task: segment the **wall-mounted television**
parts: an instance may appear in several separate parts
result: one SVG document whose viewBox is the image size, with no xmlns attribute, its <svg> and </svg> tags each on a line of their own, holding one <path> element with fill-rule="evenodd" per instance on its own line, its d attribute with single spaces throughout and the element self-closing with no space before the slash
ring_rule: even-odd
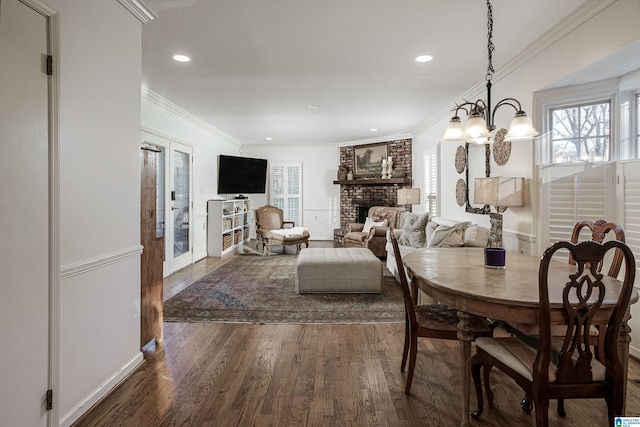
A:
<svg viewBox="0 0 640 427">
<path fill-rule="evenodd" d="M 248 194 L 265 193 L 266 186 L 267 160 L 262 159 L 222 155 L 219 155 L 218 170 L 218 194 Z"/>
</svg>

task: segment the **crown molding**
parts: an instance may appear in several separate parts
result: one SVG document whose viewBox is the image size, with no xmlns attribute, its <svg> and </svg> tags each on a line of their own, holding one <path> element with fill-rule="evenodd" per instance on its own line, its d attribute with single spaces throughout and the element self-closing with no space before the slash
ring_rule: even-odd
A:
<svg viewBox="0 0 640 427">
<path fill-rule="evenodd" d="M 227 141 L 241 145 L 243 144 L 228 134 L 215 127 L 189 112 L 145 87 L 141 85 L 141 97 L 161 107 L 203 129 Z"/>
<path fill-rule="evenodd" d="M 143 24 L 149 22 L 158 16 L 153 12 L 149 6 L 145 4 L 143 0 L 116 0 L 121 5 Z"/>
<path fill-rule="evenodd" d="M 404 133 L 402 134 L 379 136 L 379 137 L 360 140 L 345 141 L 335 144 L 339 147 L 361 145 L 375 143 L 396 141 L 398 140 L 413 139 L 413 133 Z"/>
<path fill-rule="evenodd" d="M 519 54 L 506 63 L 500 70 L 497 70 L 491 82 L 496 83 L 517 70 L 527 62 L 532 59 L 583 24 L 619 0 L 591 0 L 583 5 L 570 15 L 560 22 L 544 35 L 532 43 Z M 420 134 L 442 120 L 450 117 L 457 101 L 463 99 L 474 99 L 484 92 L 487 80 L 483 79 L 458 97 L 437 113 L 432 116 L 416 128 L 413 132 L 414 136 Z"/>
</svg>

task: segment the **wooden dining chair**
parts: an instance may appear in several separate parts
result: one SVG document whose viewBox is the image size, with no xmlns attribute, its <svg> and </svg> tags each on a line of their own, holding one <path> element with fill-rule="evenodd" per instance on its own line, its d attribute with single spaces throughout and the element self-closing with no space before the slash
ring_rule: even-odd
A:
<svg viewBox="0 0 640 427">
<path fill-rule="evenodd" d="M 615 239 L 624 243 L 625 239 L 624 232 L 621 226 L 615 223 L 610 223 L 602 219 L 595 221 L 582 221 L 575 224 L 571 236 L 571 242 L 578 243 L 580 238 L 580 234 L 583 228 L 587 228 L 591 233 L 591 240 L 602 243 L 606 234 L 611 231 L 615 234 Z M 604 327 L 599 325 L 593 325 L 590 330 L 589 341 L 594 347 L 596 355 L 601 362 L 605 364 L 604 353 L 600 349 L 604 344 L 604 338 L 605 336 Z M 538 334 L 538 324 L 528 324 L 510 323 L 507 328 L 512 332 L 537 336 Z M 609 277 L 617 278 L 622 265 L 623 257 L 621 250 L 616 250 L 612 259 L 608 274 Z M 552 327 L 552 335 L 557 336 L 562 336 L 565 332 L 561 325 L 556 325 Z M 522 401 L 523 408 L 526 411 L 531 409 L 525 397 Z M 575 265 L 573 258 L 569 253 L 569 265 Z M 600 262 L 597 272 L 601 272 L 604 262 Z"/>
<path fill-rule="evenodd" d="M 397 239 L 392 229 L 390 229 L 391 242 L 393 246 L 396 263 L 400 278 L 405 307 L 405 333 L 404 346 L 401 367 L 401 372 L 405 371 L 407 356 L 409 356 L 409 367 L 405 387 L 405 393 L 409 395 L 415 368 L 417 353 L 417 342 L 418 337 L 456 340 L 458 331 L 457 326 L 459 321 L 457 310 L 443 304 L 416 305 L 406 276 L 406 272 L 402 260 Z M 487 319 L 476 316 L 470 316 L 471 332 L 475 338 L 483 336 L 491 336 L 492 331 Z"/>
<path fill-rule="evenodd" d="M 575 224 L 572 232 L 571 241 L 576 244 L 579 240 L 581 230 L 586 227 L 591 233 L 591 240 L 602 243 L 606 234 L 610 231 L 614 233 L 615 239 L 624 243 L 625 241 L 625 236 L 622 228 L 619 224 L 607 222 L 608 221 L 602 219 L 594 222 L 592 221 L 582 221 Z M 621 268 L 623 259 L 622 251 L 616 249 L 609 269 L 608 276 L 615 278 L 617 277 Z M 575 261 L 570 254 L 569 259 L 569 265 L 575 265 Z M 604 263 L 601 262 L 598 267 L 598 272 L 601 272 Z"/>
<path fill-rule="evenodd" d="M 575 224 L 572 232 L 571 241 L 578 244 L 581 230 L 586 227 L 591 233 L 591 240 L 602 243 L 607 233 L 611 231 L 614 235 L 615 239 L 624 243 L 625 239 L 624 231 L 620 225 L 616 223 L 610 223 L 603 219 L 595 221 L 582 221 Z M 592 328 L 592 332 L 590 336 L 591 342 L 595 348 L 596 354 L 600 361 L 604 363 L 604 354 L 600 349 L 604 344 L 604 339 L 605 335 L 604 326 L 597 325 Z M 623 255 L 621 250 L 616 250 L 612 259 L 608 274 L 609 277 L 617 278 L 621 268 L 623 260 Z M 604 259 L 598 266 L 598 272 L 601 272 L 604 265 Z M 569 265 L 575 265 L 575 261 L 570 254 L 569 259 Z"/>
<path fill-rule="evenodd" d="M 577 244 L 566 241 L 559 242 L 549 247 L 541 259 L 539 271 L 539 336 L 480 338 L 476 339 L 476 353 L 473 358 L 472 375 L 477 395 L 478 409 L 471 414 L 476 419 L 483 413 L 483 400 L 481 380 L 481 368 L 485 391 L 490 407 L 494 398 L 490 385 L 490 371 L 494 365 L 513 379 L 532 399 L 536 414 L 536 426 L 548 426 L 548 413 L 549 401 L 576 398 L 604 398 L 607 402 L 609 425 L 613 426 L 614 416 L 623 415 L 626 381 L 624 365 L 619 354 L 618 343 L 621 327 L 629 307 L 635 276 L 635 260 L 632 252 L 623 242 L 613 240 L 603 244 L 592 241 L 585 241 Z M 595 358 L 588 342 L 589 330 L 599 311 L 609 289 L 605 285 L 602 274 L 597 271 L 601 261 L 610 250 L 620 251 L 623 256 L 625 271 L 614 309 L 604 321 L 607 325 L 604 344 L 605 365 Z M 563 296 L 563 315 L 566 321 L 566 331 L 563 337 L 553 337 L 549 299 L 549 271 L 553 254 L 562 249 L 568 250 L 576 263 L 576 270 L 561 282 L 564 287 Z"/>
</svg>

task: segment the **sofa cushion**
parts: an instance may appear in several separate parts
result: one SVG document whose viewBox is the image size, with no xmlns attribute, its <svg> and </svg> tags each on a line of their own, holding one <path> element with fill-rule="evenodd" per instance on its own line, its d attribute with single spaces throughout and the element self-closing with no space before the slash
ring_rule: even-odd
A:
<svg viewBox="0 0 640 427">
<path fill-rule="evenodd" d="M 487 247 L 489 239 L 489 229 L 476 225 L 471 225 L 464 230 L 464 246 L 471 247 Z"/>
<path fill-rule="evenodd" d="M 470 221 L 460 222 L 452 220 L 444 220 L 440 218 L 434 218 L 427 224 L 427 247 L 459 247 L 464 245 L 464 230 L 471 225 Z"/>
<path fill-rule="evenodd" d="M 398 238 L 398 241 L 400 245 L 415 247 L 424 247 L 426 244 L 426 225 L 429 219 L 429 213 L 418 214 L 407 212 L 404 216 L 404 226 Z"/>
<path fill-rule="evenodd" d="M 364 227 L 362 231 L 365 233 L 369 233 L 372 227 L 384 227 L 388 226 L 388 220 L 386 219 L 380 221 L 376 221 L 368 217 L 367 217 L 365 221 L 365 223 Z"/>
</svg>

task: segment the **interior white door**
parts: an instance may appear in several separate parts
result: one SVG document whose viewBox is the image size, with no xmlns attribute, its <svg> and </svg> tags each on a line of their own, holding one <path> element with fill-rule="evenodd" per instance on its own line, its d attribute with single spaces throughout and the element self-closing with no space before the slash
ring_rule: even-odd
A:
<svg viewBox="0 0 640 427">
<path fill-rule="evenodd" d="M 47 18 L 16 0 L 0 0 L 0 57 L 3 61 L 0 81 L 0 176 L 0 234 L 2 242 L 0 297 L 0 335 L 2 339 L 0 354 L 0 424 L 8 426 L 47 426 L 46 396 L 49 371 L 49 238 L 48 80 L 44 66 L 47 53 Z"/>
<path fill-rule="evenodd" d="M 170 166 L 168 170 L 169 176 L 169 200 L 167 204 L 169 217 L 166 233 L 168 240 L 166 256 L 170 263 L 170 272 L 172 273 L 193 263 L 192 225 L 193 221 L 192 162 L 192 147 L 172 141 L 169 156 Z"/>
</svg>

